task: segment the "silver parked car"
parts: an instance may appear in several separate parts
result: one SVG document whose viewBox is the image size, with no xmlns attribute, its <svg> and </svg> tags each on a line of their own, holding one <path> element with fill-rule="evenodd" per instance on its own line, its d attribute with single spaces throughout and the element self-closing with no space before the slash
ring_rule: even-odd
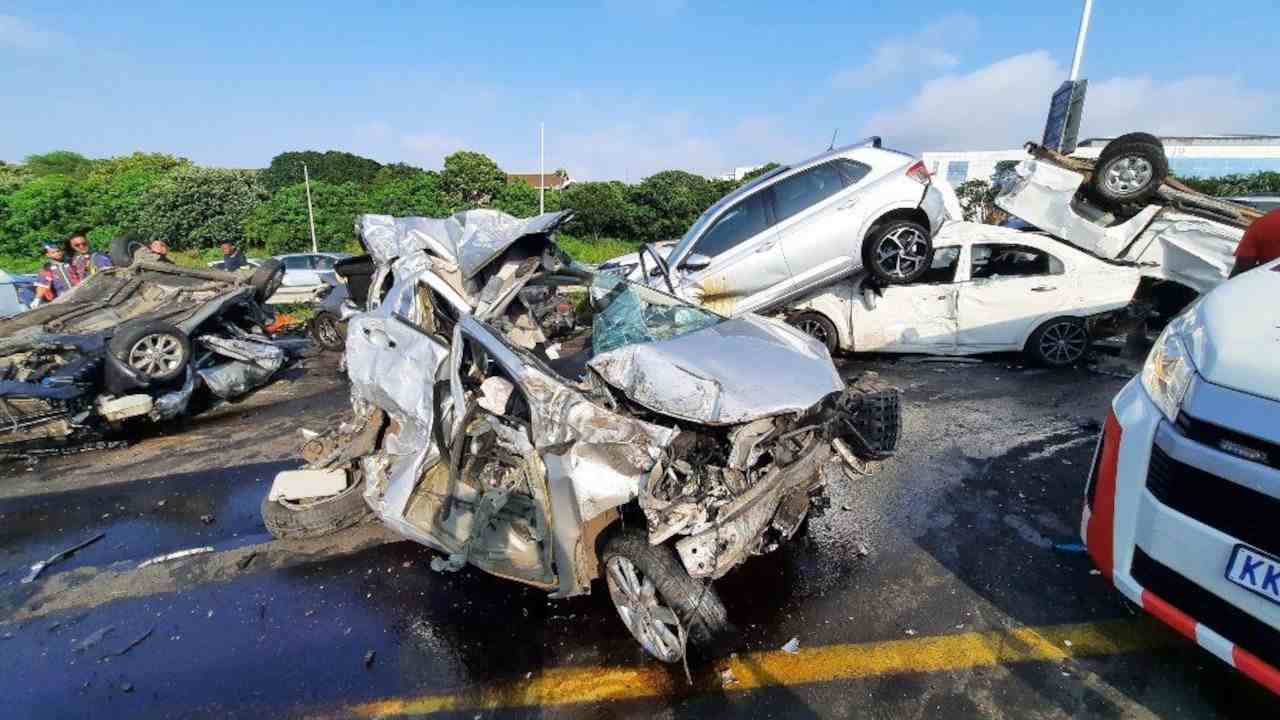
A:
<svg viewBox="0 0 1280 720">
<path fill-rule="evenodd" d="M 278 474 L 262 506 L 265 525 L 279 537 L 324 534 L 374 515 L 397 533 L 440 551 L 432 569 L 451 572 L 468 565 L 546 590 L 555 599 L 586 593 L 602 577 L 624 624 L 651 655 L 668 663 L 682 660 L 686 643 L 709 642 L 728 628 L 724 607 L 711 583 L 751 556 L 771 551 L 798 532 L 825 483 L 868 473 L 896 447 L 900 418 L 897 392 L 844 383 L 823 346 L 783 322 L 752 315 L 730 319 L 655 289 L 573 265 L 549 238 L 568 214 L 555 212 L 521 221 L 493 210 L 472 210 L 443 220 L 364 215 L 359 222 L 360 235 L 376 264 L 366 311 L 350 318 L 346 349 L 354 419 L 304 445 L 305 469 Z"/>
<path fill-rule="evenodd" d="M 643 281 L 725 315 L 762 311 L 837 280 L 864 266 L 883 283 L 914 282 L 928 270 L 932 238 L 947 218 L 943 193 L 934 187 L 924 164 L 907 154 L 883 148 L 878 137 L 864 142 L 832 150 L 793 166 L 779 168 L 731 192 L 705 211 L 667 254 L 653 247 L 603 264 L 600 270 Z"/>
</svg>

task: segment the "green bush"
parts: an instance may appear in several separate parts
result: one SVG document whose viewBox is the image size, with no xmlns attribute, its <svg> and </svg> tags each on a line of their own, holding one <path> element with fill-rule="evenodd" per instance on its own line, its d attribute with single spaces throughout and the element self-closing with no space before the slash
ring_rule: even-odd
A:
<svg viewBox="0 0 1280 720">
<path fill-rule="evenodd" d="M 447 197 L 441 188 L 440 177 L 436 172 L 421 172 L 374 184 L 367 192 L 360 212 L 404 216 L 443 217 L 449 214 L 451 210 Z"/>
<path fill-rule="evenodd" d="M 213 168 L 191 167 L 179 170 L 163 178 L 148 190 L 139 209 L 136 229 L 141 237 L 163 239 L 174 249 L 179 250 L 214 246 L 224 241 L 240 244 L 245 240 L 243 225 L 254 209 L 266 199 L 266 195 L 251 172 Z"/>
<path fill-rule="evenodd" d="M 363 185 L 372 182 L 383 166 L 378 161 L 341 151 L 292 151 L 279 154 L 273 158 L 269 166 L 258 174 L 259 181 L 268 192 L 274 193 L 281 189 L 304 181 L 303 162 L 307 167 L 307 172 L 312 182 L 319 181 L 337 185 L 349 182 Z"/>
<path fill-rule="evenodd" d="M 48 153 L 28 156 L 24 162 L 27 171 L 35 177 L 42 177 L 56 175 L 74 178 L 83 178 L 89 173 L 93 166 L 93 162 L 79 153 L 63 150 L 56 150 Z"/>
<path fill-rule="evenodd" d="M 633 252 L 639 249 L 641 243 L 613 238 L 581 238 L 562 233 L 556 236 L 556 242 L 570 257 L 580 262 L 595 265 L 618 256 Z"/>
<path fill-rule="evenodd" d="M 257 206 L 244 223 L 244 236 L 249 245 L 264 247 L 270 255 L 311 250 L 311 244 L 305 188 L 301 183 L 278 190 L 270 200 Z M 316 237 L 320 250 L 339 251 L 347 248 L 354 236 L 355 220 L 356 215 L 367 211 L 366 199 L 361 189 L 354 183 L 333 184 L 321 181 L 311 183 L 312 204 L 314 209 Z"/>
<path fill-rule="evenodd" d="M 59 242 L 70 232 L 89 223 L 90 195 L 83 181 L 62 175 L 47 175 L 30 181 L 0 201 L 0 255 L 36 258 L 42 255 L 41 243 Z"/>
</svg>

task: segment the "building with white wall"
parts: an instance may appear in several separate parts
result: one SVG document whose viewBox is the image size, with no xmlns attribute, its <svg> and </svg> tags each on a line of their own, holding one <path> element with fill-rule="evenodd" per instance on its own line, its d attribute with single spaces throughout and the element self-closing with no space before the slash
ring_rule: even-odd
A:
<svg viewBox="0 0 1280 720">
<path fill-rule="evenodd" d="M 1264 135 L 1209 135 L 1205 136 L 1169 136 L 1161 138 L 1173 174 L 1183 177 L 1213 177 L 1232 174 L 1248 174 L 1261 171 L 1280 171 L 1280 136 Z M 924 152 L 922 158 L 931 173 L 944 177 L 955 186 L 972 179 L 990 180 L 999 161 L 1019 161 L 1028 157 L 1024 149 L 960 152 Z M 1073 156 L 1095 159 L 1111 138 L 1091 138 L 1080 142 Z"/>
</svg>

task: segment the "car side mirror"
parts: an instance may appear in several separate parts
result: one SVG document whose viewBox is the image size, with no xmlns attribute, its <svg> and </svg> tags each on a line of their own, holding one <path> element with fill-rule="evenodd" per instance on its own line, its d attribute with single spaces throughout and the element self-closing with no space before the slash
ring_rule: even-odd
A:
<svg viewBox="0 0 1280 720">
<path fill-rule="evenodd" d="M 712 262 L 711 258 L 705 255 L 696 253 L 691 253 L 681 264 L 681 268 L 686 270 L 695 272 L 707 268 Z"/>
</svg>

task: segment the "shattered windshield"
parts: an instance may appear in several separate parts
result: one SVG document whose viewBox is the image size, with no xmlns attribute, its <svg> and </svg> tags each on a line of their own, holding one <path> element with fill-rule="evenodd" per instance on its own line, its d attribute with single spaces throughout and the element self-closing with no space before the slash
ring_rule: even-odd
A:
<svg viewBox="0 0 1280 720">
<path fill-rule="evenodd" d="M 594 354 L 598 355 L 622 346 L 670 339 L 706 328 L 724 321 L 724 317 L 643 285 L 633 284 L 615 276 L 595 275 L 590 292 L 595 309 L 592 338 Z"/>
</svg>

